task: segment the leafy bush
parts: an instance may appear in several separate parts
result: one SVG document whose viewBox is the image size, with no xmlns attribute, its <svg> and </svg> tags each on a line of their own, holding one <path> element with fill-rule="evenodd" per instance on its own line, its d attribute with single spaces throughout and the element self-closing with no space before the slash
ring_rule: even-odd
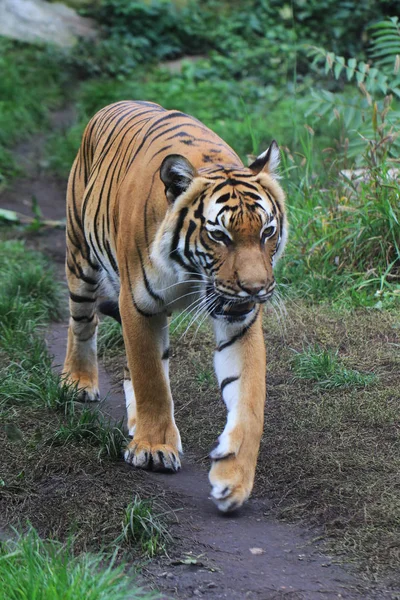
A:
<svg viewBox="0 0 400 600">
<path fill-rule="evenodd" d="M 314 64 L 324 61 L 325 73 L 332 72 L 337 81 L 345 74 L 347 81 L 357 85 L 358 93 L 353 89 L 334 93 L 325 89 L 313 91 L 314 101 L 308 109 L 307 114 L 317 114 L 320 118 L 329 115 L 330 122 L 336 119 L 344 124 L 347 131 L 354 129 L 360 134 L 352 139 L 346 150 L 350 157 L 361 157 L 366 144 L 369 145 L 371 157 L 377 165 L 377 159 L 384 159 L 387 154 L 400 158 L 400 140 L 398 134 L 400 123 L 400 107 L 398 103 L 400 96 L 400 28 L 397 17 L 378 23 L 371 27 L 373 41 L 370 52 L 372 64 L 352 58 L 346 60 L 343 56 L 339 56 L 320 48 L 312 48 L 311 53 L 314 57 Z"/>
<path fill-rule="evenodd" d="M 146 3 L 129 0 L 102 0 L 88 11 L 102 26 L 104 37 L 96 43 L 83 43 L 74 54 L 74 61 L 84 73 L 127 77 L 141 63 L 170 59 L 185 55 L 208 54 L 208 60 L 201 65 L 200 76 L 241 79 L 251 77 L 263 84 L 290 80 L 307 72 L 308 66 L 302 49 L 306 44 L 315 43 L 325 46 L 333 42 L 333 51 L 352 55 L 363 50 L 365 28 L 374 21 L 386 15 L 396 14 L 395 0 L 386 0 L 378 5 L 372 0 L 362 4 L 346 0 L 328 0 L 323 6 L 316 0 L 298 0 L 283 5 L 277 0 L 249 0 L 243 7 L 227 1 L 208 0 L 179 3 L 152 0 Z"/>
</svg>

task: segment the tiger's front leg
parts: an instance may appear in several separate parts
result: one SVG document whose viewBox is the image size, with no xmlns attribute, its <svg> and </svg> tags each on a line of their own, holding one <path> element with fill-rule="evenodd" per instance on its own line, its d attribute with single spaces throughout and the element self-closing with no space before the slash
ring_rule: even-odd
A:
<svg viewBox="0 0 400 600">
<path fill-rule="evenodd" d="M 174 420 L 173 404 L 168 377 L 168 371 L 163 364 L 168 350 L 165 346 L 168 326 L 166 313 L 150 316 L 146 315 L 135 306 L 130 289 L 121 288 L 120 309 L 124 339 L 129 370 L 131 376 L 134 396 L 128 410 L 129 427 L 134 430 L 134 436 L 125 453 L 125 460 L 134 466 L 145 469 L 163 470 L 175 472 L 180 469 L 179 454 L 182 450 L 180 436 Z"/>
<path fill-rule="evenodd" d="M 210 456 L 213 463 L 208 477 L 212 487 L 211 496 L 221 511 L 227 512 L 239 507 L 247 500 L 253 487 L 256 464 L 263 427 L 264 408 L 266 393 L 266 356 L 262 330 L 262 310 L 259 309 L 258 315 L 245 325 L 216 320 L 214 324 L 217 346 L 214 358 L 214 364 L 223 399 L 228 411 L 226 426 Z"/>
</svg>

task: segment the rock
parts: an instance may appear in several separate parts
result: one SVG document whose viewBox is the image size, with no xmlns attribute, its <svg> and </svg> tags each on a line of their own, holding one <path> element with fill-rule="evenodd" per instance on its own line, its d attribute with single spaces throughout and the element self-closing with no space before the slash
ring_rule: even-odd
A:
<svg viewBox="0 0 400 600">
<path fill-rule="evenodd" d="M 73 9 L 59 3 L 51 4 L 42 0 L 0 0 L 0 35 L 10 38 L 32 43 L 32 42 L 53 43 L 65 47 L 72 46 L 79 37 L 85 37 L 94 38 L 96 34 L 94 22 L 90 19 L 79 16 Z"/>
</svg>

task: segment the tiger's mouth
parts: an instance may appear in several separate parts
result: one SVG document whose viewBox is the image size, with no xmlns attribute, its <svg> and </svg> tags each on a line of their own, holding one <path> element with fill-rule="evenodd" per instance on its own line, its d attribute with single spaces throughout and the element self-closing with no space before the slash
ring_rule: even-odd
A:
<svg viewBox="0 0 400 600">
<path fill-rule="evenodd" d="M 211 286 L 207 290 L 207 296 L 210 298 L 209 303 L 209 313 L 214 318 L 224 318 L 231 322 L 244 320 L 255 308 L 260 302 L 250 299 L 228 298 L 221 295 L 215 296 L 215 291 Z"/>
</svg>

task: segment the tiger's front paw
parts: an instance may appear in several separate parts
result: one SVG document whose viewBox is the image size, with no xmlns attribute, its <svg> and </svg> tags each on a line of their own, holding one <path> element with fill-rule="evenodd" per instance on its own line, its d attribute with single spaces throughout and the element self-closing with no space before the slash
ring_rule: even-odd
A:
<svg viewBox="0 0 400 600">
<path fill-rule="evenodd" d="M 209 475 L 209 480 L 212 486 L 211 497 L 221 512 L 230 512 L 240 507 L 249 497 L 253 486 L 254 478 L 254 467 L 250 466 L 248 468 L 236 457 L 231 455 L 223 459 L 213 462 Z"/>
<path fill-rule="evenodd" d="M 241 506 L 249 497 L 253 487 L 255 470 L 259 444 L 257 440 L 260 436 L 255 432 L 251 435 L 245 435 L 245 431 L 239 427 L 229 430 L 225 430 L 218 440 L 216 447 L 211 451 L 210 456 L 213 462 L 209 475 L 209 480 L 212 486 L 211 497 L 221 512 L 230 512 Z"/>
<path fill-rule="evenodd" d="M 156 444 L 152 445 L 147 441 L 136 442 L 134 439 L 128 446 L 124 454 L 125 461 L 138 468 L 157 471 L 172 472 L 178 472 L 181 466 L 178 449 L 171 445 L 167 444 Z"/>
<path fill-rule="evenodd" d="M 143 423 L 136 423 L 134 438 L 129 444 L 125 452 L 125 461 L 138 468 L 157 471 L 172 472 L 176 472 L 180 470 L 181 466 L 179 455 L 182 450 L 180 436 L 179 432 L 174 422 L 170 422 L 168 425 L 157 428 L 143 428 Z"/>
<path fill-rule="evenodd" d="M 68 373 L 66 376 L 64 373 L 64 380 L 67 384 L 77 388 L 78 400 L 82 402 L 100 402 L 100 395 L 96 376 L 91 377 L 85 374 L 80 373 L 76 374 L 72 374 Z"/>
</svg>

